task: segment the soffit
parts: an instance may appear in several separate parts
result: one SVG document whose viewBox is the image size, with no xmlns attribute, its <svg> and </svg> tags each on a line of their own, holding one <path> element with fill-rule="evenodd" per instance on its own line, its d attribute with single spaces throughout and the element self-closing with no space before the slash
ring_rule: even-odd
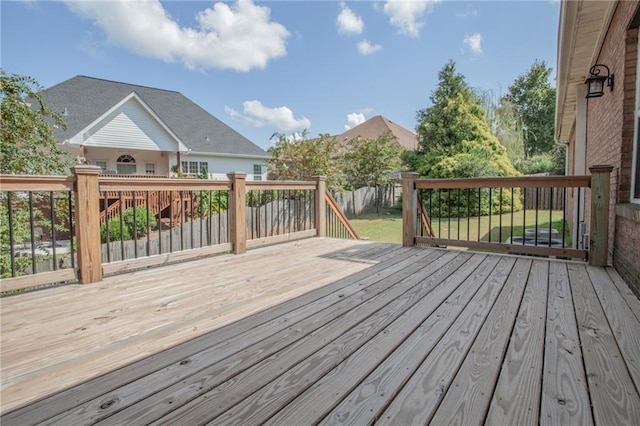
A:
<svg viewBox="0 0 640 426">
<path fill-rule="evenodd" d="M 558 37 L 556 117 L 555 118 L 555 132 L 556 140 L 560 142 L 569 142 L 574 128 L 576 115 L 577 89 L 586 80 L 589 69 L 596 61 L 617 2 L 613 1 L 601 1 L 581 0 L 579 1 L 563 1 L 561 6 Z"/>
</svg>

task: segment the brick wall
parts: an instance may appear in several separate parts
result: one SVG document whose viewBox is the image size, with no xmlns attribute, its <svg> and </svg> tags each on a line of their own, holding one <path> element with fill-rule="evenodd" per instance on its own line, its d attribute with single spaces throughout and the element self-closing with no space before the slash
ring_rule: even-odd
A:
<svg viewBox="0 0 640 426">
<path fill-rule="evenodd" d="M 633 204 L 629 206 L 635 112 L 637 52 L 638 28 L 629 30 L 629 26 L 638 8 L 638 2 L 619 1 L 617 6 L 597 61 L 608 66 L 615 77 L 614 88 L 612 92 L 606 87 L 604 97 L 588 99 L 587 112 L 587 167 L 602 164 L 615 166 L 611 178 L 611 203 L 609 225 L 609 258 L 628 284 L 632 285 L 636 294 L 640 294 L 640 212 Z M 589 196 L 587 195 L 585 217 L 589 217 Z"/>
<path fill-rule="evenodd" d="M 616 226 L 615 237 L 616 245 L 614 248 L 614 265 L 616 269 L 629 285 L 635 294 L 640 298 L 640 210 L 640 205 L 620 204 L 616 210 Z"/>
</svg>

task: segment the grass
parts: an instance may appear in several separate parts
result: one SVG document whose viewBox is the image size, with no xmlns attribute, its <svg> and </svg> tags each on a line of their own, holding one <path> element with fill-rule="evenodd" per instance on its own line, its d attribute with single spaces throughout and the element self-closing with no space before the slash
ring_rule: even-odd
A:
<svg viewBox="0 0 640 426">
<path fill-rule="evenodd" d="M 523 236 L 523 228 L 535 228 L 536 219 L 535 210 L 525 210 L 508 214 L 456 219 L 438 218 L 432 219 L 432 228 L 435 235 L 443 238 L 452 239 L 489 241 L 489 234 L 491 237 L 490 242 L 504 242 L 513 235 L 518 236 Z M 402 212 L 397 209 L 389 209 L 378 213 L 368 213 L 349 219 L 360 237 L 365 237 L 373 241 L 396 243 L 402 243 Z M 538 212 L 538 230 L 549 229 L 549 210 Z M 551 227 L 561 232 L 562 228 L 562 211 L 552 211 L 551 218 Z M 565 245 L 571 246 L 571 234 L 569 228 L 565 224 Z M 562 238 L 561 234 L 558 238 Z"/>
</svg>

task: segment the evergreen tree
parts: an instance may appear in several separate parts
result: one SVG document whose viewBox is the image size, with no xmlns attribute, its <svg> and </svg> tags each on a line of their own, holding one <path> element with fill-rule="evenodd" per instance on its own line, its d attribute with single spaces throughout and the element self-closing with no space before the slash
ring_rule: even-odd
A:
<svg viewBox="0 0 640 426">
<path fill-rule="evenodd" d="M 509 176 L 518 174 L 506 154 L 506 150 L 492 133 L 490 126 L 486 119 L 484 110 L 480 105 L 479 100 L 466 82 L 464 76 L 456 72 L 454 61 L 449 61 L 438 74 L 439 84 L 430 97 L 433 105 L 417 112 L 418 123 L 417 132 L 420 146 L 418 152 L 405 154 L 404 159 L 410 168 L 427 177 L 438 178 L 456 177 Z"/>
</svg>

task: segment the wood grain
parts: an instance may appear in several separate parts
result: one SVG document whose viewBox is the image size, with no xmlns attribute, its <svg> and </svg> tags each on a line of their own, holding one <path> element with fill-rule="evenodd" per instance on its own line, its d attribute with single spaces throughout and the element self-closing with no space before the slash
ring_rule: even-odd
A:
<svg viewBox="0 0 640 426">
<path fill-rule="evenodd" d="M 612 268 L 589 267 L 583 263 L 323 238 L 313 238 L 252 250 L 241 256 L 225 255 L 112 277 L 97 285 L 68 285 L 1 299 L 0 363 L 3 425 L 61 424 L 273 424 L 447 424 L 459 422 L 466 424 L 632 424 L 639 420 L 638 371 L 640 321 L 636 310 L 640 303 Z"/>
<path fill-rule="evenodd" d="M 531 260 L 518 258 L 503 288 L 480 331 L 449 389 L 444 396 L 438 410 L 431 421 L 435 424 L 481 425 L 487 411 L 503 360 L 505 351 L 509 340 L 531 267 Z"/>
<path fill-rule="evenodd" d="M 590 408 L 589 398 L 574 310 L 566 264 L 551 262 L 549 273 L 549 289 L 547 307 L 547 315 L 540 420 L 541 425 L 589 425 L 593 424 Z"/>
<path fill-rule="evenodd" d="M 585 266 L 581 265 L 568 265 L 569 277 L 571 282 L 578 327 L 589 388 L 594 419 L 596 424 L 628 424 L 633 425 L 640 424 L 640 398 L 620 353 L 616 340 L 613 336 L 602 308 L 593 287 Z"/>
<path fill-rule="evenodd" d="M 428 423 L 433 416 L 465 358 L 489 312 L 500 292 L 515 263 L 515 259 L 502 257 L 495 268 L 488 277 L 447 333 L 443 336 L 442 341 L 426 358 L 397 396 L 380 416 L 378 423 L 392 425 L 403 424 Z"/>
<path fill-rule="evenodd" d="M 534 261 L 529 277 L 507 351 L 494 392 L 489 411 L 486 420 L 486 424 L 505 425 L 538 425 L 540 394 L 542 378 L 541 374 L 543 361 L 547 295 L 548 287 L 549 261 Z"/>
</svg>

